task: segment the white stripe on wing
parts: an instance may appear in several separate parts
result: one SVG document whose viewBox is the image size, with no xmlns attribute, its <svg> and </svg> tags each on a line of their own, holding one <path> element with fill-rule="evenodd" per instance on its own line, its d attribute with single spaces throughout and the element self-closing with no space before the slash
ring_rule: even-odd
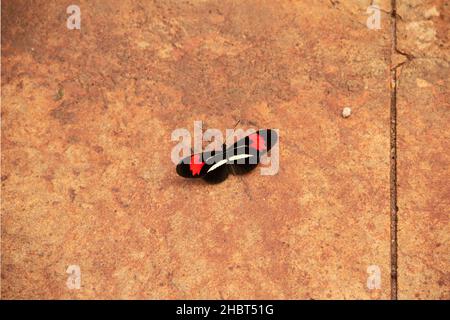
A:
<svg viewBox="0 0 450 320">
<path fill-rule="evenodd" d="M 222 160 L 213 165 L 207 172 L 208 172 L 212 171 L 228 162 L 228 161 L 229 160 L 225 159 L 223 160 Z"/>
<path fill-rule="evenodd" d="M 250 158 L 248 157 L 253 157 L 253 155 L 247 154 L 243 154 L 239 155 L 232 156 L 227 160 L 232 161 L 241 159 Z"/>
<path fill-rule="evenodd" d="M 241 154 L 239 155 L 231 156 L 230 158 L 221 160 L 212 166 L 207 172 L 210 172 L 223 165 L 227 163 L 228 161 L 232 161 L 242 159 L 253 157 L 255 155 L 245 154 Z"/>
</svg>

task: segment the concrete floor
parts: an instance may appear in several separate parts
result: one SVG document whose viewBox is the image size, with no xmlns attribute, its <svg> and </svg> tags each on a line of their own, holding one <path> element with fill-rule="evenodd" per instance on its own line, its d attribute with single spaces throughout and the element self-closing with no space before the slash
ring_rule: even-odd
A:
<svg viewBox="0 0 450 320">
<path fill-rule="evenodd" d="M 449 1 L 440 0 L 396 0 L 397 18 L 391 17 L 391 0 L 379 0 L 381 30 L 367 28 L 369 0 L 252 1 L 78 1 L 81 12 L 81 30 L 68 30 L 66 25 L 68 1 L 24 1 L 2 0 L 2 165 L 2 231 L 1 292 L 4 299 L 136 298 L 141 299 L 371 299 L 450 299 L 449 237 L 450 179 Z M 217 186 L 185 180 L 177 176 L 170 155 L 172 149 L 171 132 L 178 127 L 193 130 L 194 120 L 204 120 L 204 128 L 232 128 L 239 119 L 239 128 L 278 128 L 280 132 L 280 171 L 274 177 L 253 173 L 241 178 L 232 176 Z M 70 289 L 66 284 L 70 265 L 80 266 L 81 289 Z M 368 288 L 368 268 L 380 270 L 381 287 Z M 342 118 L 342 108 L 352 107 L 351 117 Z M 397 215 L 397 230 L 391 220 Z"/>
</svg>

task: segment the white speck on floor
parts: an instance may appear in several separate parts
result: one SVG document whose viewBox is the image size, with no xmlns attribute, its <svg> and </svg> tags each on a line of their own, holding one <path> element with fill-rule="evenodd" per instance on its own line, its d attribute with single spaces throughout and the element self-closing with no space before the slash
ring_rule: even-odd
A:
<svg viewBox="0 0 450 320">
<path fill-rule="evenodd" d="M 345 107 L 342 112 L 342 117 L 347 118 L 351 115 L 351 108 L 347 107 Z"/>
</svg>

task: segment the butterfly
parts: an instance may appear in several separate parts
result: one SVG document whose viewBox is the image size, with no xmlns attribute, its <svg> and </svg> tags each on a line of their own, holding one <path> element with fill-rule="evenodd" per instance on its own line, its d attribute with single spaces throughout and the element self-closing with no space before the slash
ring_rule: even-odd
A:
<svg viewBox="0 0 450 320">
<path fill-rule="evenodd" d="M 187 178 L 201 178 L 209 183 L 219 183 L 225 180 L 230 173 L 237 175 L 247 173 L 256 168 L 262 156 L 268 152 L 278 141 L 278 136 L 275 130 L 267 129 L 260 130 L 245 137 L 228 147 L 224 144 L 220 150 L 214 150 L 201 153 L 193 154 L 181 160 L 176 169 L 178 175 Z"/>
</svg>

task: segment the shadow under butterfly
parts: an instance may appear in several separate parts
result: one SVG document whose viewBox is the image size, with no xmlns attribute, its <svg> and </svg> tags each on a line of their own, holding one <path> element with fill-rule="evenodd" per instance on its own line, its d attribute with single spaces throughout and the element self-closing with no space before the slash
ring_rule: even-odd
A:
<svg viewBox="0 0 450 320">
<path fill-rule="evenodd" d="M 268 129 L 260 130 L 245 137 L 228 147 L 224 144 L 221 150 L 215 150 L 191 155 L 180 161 L 176 168 L 178 175 L 187 178 L 201 178 L 207 182 L 212 184 L 219 183 L 225 180 L 230 173 L 236 175 L 244 174 L 249 172 L 256 168 L 259 163 L 262 156 L 268 152 L 278 142 L 278 135 L 274 130 Z"/>
</svg>

